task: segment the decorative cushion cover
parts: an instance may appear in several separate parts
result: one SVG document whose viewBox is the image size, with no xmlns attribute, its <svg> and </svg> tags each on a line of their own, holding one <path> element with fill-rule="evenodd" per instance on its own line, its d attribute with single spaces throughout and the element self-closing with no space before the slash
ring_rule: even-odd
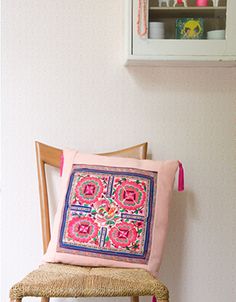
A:
<svg viewBox="0 0 236 302">
<path fill-rule="evenodd" d="M 97 155 L 89 155 L 66 149 L 63 153 L 64 159 L 63 173 L 61 180 L 61 198 L 55 218 L 52 237 L 47 251 L 43 259 L 47 262 L 59 262 L 76 265 L 93 266 L 103 266 L 137 268 L 144 268 L 156 276 L 160 265 L 167 230 L 168 220 L 168 210 L 176 172 L 178 167 L 178 161 L 166 161 L 140 160 L 128 158 L 109 157 Z"/>
</svg>

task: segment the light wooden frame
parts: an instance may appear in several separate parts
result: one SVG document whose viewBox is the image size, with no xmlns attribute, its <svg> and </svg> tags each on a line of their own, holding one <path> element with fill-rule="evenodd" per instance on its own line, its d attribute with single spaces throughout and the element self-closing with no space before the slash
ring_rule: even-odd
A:
<svg viewBox="0 0 236 302">
<path fill-rule="evenodd" d="M 62 150 L 54 147 L 49 146 L 39 142 L 35 142 L 36 147 L 37 165 L 38 174 L 39 190 L 40 197 L 41 219 L 42 228 L 43 250 L 44 254 L 46 251 L 51 237 L 50 228 L 50 221 L 49 208 L 48 195 L 45 165 L 49 165 L 58 168 L 60 167 L 60 159 L 62 154 Z M 147 153 L 148 143 L 147 142 L 128 148 L 112 152 L 99 154 L 102 155 L 111 156 L 130 157 L 140 159 L 146 159 Z M 139 298 L 140 297 L 136 296 L 131 297 L 131 302 L 139 302 Z M 49 302 L 49 298 L 42 297 L 41 302 Z M 15 302 L 21 302 L 21 300 L 15 300 Z"/>
</svg>

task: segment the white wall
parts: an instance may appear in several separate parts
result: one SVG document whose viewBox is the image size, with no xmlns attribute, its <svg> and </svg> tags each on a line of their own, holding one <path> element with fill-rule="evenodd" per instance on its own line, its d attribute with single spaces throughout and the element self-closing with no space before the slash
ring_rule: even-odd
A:
<svg viewBox="0 0 236 302">
<path fill-rule="evenodd" d="M 233 282 L 235 271 L 235 233 L 235 182 L 235 151 L 236 69 L 203 69 L 126 67 L 122 66 L 124 43 L 124 1 L 110 0 L 91 1 L 71 0 L 31 0 L 17 1 L 2 1 L 3 26 L 3 101 L 2 105 L 3 139 L 3 181 L 2 218 L 3 232 L 1 301 L 7 301 L 9 287 L 37 265 L 41 258 L 41 240 L 40 219 L 34 144 L 35 139 L 60 147 L 74 147 L 87 152 L 109 151 L 145 141 L 150 142 L 150 151 L 154 159 L 182 159 L 186 170 L 186 191 L 182 194 L 175 192 L 172 206 L 170 229 L 161 276 L 170 289 L 173 302 L 232 301 L 236 300 Z"/>
</svg>

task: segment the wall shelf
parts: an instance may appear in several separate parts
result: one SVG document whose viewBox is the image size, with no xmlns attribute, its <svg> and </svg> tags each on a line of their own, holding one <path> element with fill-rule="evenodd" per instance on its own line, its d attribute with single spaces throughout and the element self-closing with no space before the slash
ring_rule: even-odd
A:
<svg viewBox="0 0 236 302">
<path fill-rule="evenodd" d="M 190 6 L 186 7 L 160 7 L 156 6 L 156 0 L 147 0 L 146 18 L 140 18 L 141 29 L 145 28 L 143 23 L 146 19 L 146 25 L 148 29 L 145 34 L 140 36 L 137 30 L 137 22 L 139 7 L 139 0 L 125 0 L 126 4 L 126 12 L 127 20 L 126 24 L 127 32 L 127 64 L 137 65 L 141 64 L 152 65 L 166 65 L 170 66 L 172 63 L 176 66 L 190 65 L 195 66 L 236 66 L 236 17 L 235 19 L 236 4 L 236 0 L 221 0 L 221 6 L 217 7 L 210 6 L 206 7 L 198 7 L 194 6 L 194 0 L 189 0 Z M 203 33 L 199 39 L 182 37 L 177 32 L 176 26 L 179 18 L 201 18 L 203 26 Z M 164 25 L 164 33 L 159 39 L 155 36 L 151 36 L 149 29 L 149 22 L 162 22 Z M 215 30 L 224 30 L 224 36 L 216 40 L 209 39 L 208 32 Z"/>
<path fill-rule="evenodd" d="M 226 8 L 225 6 L 219 7 L 196 7 L 192 6 L 190 7 L 150 7 L 149 9 L 150 11 L 154 10 L 165 11 L 193 11 L 191 10 L 198 11 L 215 11 L 226 10 Z"/>
<path fill-rule="evenodd" d="M 150 16 L 156 16 L 169 17 L 178 16 L 187 17 L 185 16 L 193 17 L 197 15 L 197 16 L 208 17 L 215 17 L 222 16 L 226 14 L 226 7 L 150 7 L 149 10 Z"/>
</svg>

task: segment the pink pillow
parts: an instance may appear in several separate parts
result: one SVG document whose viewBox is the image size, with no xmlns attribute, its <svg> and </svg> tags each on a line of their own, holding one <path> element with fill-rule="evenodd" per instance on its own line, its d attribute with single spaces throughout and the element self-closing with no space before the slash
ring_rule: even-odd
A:
<svg viewBox="0 0 236 302">
<path fill-rule="evenodd" d="M 166 161 L 140 160 L 128 158 L 109 157 L 97 155 L 82 154 L 76 151 L 64 150 L 64 164 L 62 178 L 61 197 L 55 219 L 52 237 L 47 251 L 43 259 L 47 262 L 58 262 L 76 265 L 89 266 L 102 266 L 136 268 L 143 268 L 156 275 L 159 269 L 168 225 L 168 212 L 175 176 L 178 166 L 178 161 Z"/>
</svg>

